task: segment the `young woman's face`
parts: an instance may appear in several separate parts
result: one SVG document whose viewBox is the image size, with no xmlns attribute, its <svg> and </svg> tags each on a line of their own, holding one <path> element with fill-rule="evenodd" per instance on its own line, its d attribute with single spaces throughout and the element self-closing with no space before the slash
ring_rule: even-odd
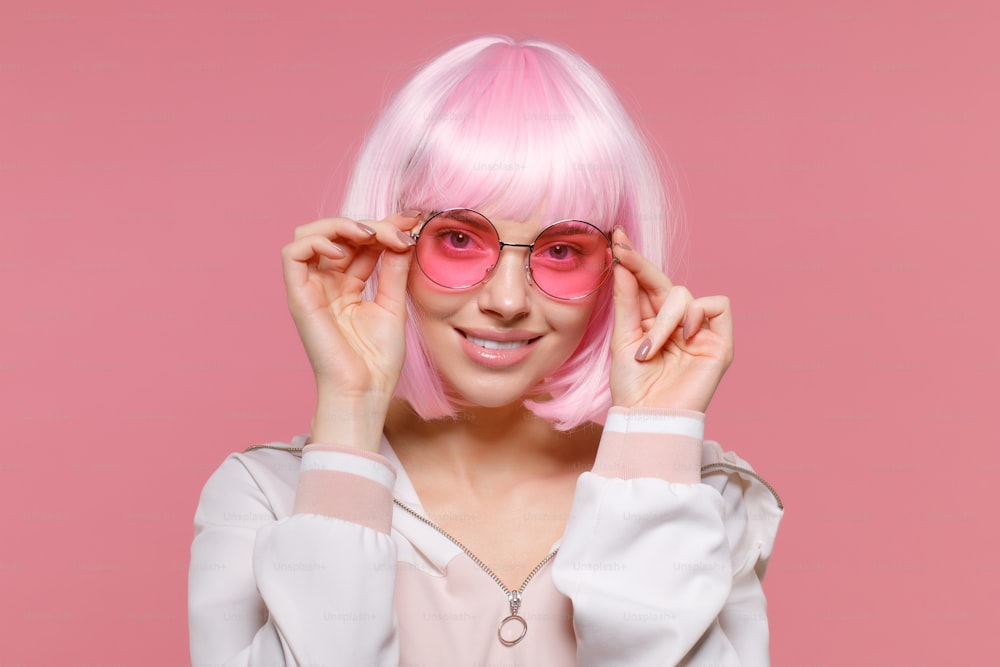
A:
<svg viewBox="0 0 1000 667">
<path fill-rule="evenodd" d="M 528 248 L 505 247 L 500 254 L 499 261 L 485 282 L 471 288 L 456 290 L 444 288 L 430 281 L 415 261 L 411 268 L 408 287 L 410 296 L 419 316 L 416 324 L 422 332 L 430 358 L 450 391 L 471 404 L 487 407 L 502 407 L 520 400 L 569 358 L 582 339 L 597 301 L 597 293 L 575 301 L 560 301 L 547 296 L 529 282 L 525 266 Z M 525 222 L 491 218 L 502 241 L 509 243 L 531 243 L 544 225 L 537 218 Z"/>
</svg>

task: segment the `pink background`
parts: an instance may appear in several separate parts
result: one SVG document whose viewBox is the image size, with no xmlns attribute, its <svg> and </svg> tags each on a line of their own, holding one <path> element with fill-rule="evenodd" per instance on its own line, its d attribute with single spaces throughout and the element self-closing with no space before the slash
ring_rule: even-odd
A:
<svg viewBox="0 0 1000 667">
<path fill-rule="evenodd" d="M 998 129 L 998 12 L 987 2 L 700 3 L 614 2 L 615 10 L 574 8 L 545 0 L 487 3 L 306 2 L 260 3 L 20 2 L 0 7 L 0 381 L 2 388 L 0 483 L 0 664 L 177 665 L 187 663 L 186 577 L 193 512 L 204 480 L 230 451 L 308 431 L 313 403 L 312 376 L 285 306 L 278 254 L 296 226 L 336 211 L 349 165 L 376 110 L 421 62 L 469 36 L 494 32 L 547 38 L 573 47 L 606 73 L 678 174 L 690 230 L 685 263 L 673 277 L 697 294 L 726 293 L 734 301 L 737 359 L 708 413 L 708 435 L 749 459 L 780 491 L 788 509 L 768 576 L 774 665 L 994 665 L 999 577 L 993 488 L 1000 461 L 986 421 L 997 376 L 996 336 Z"/>
</svg>

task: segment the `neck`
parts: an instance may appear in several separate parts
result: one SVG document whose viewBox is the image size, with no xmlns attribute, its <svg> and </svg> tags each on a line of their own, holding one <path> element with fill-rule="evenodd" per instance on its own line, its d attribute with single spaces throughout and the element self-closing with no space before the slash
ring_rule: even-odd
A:
<svg viewBox="0 0 1000 667">
<path fill-rule="evenodd" d="M 386 436 L 406 469 L 433 467 L 437 472 L 457 480 L 462 479 L 479 487 L 504 484 L 512 479 L 563 474 L 570 470 L 581 472 L 589 469 L 593 462 L 600 433 L 599 426 L 592 424 L 567 432 L 556 431 L 547 421 L 537 417 L 521 405 L 513 405 L 500 408 L 478 408 L 466 409 L 454 418 L 424 421 L 406 403 L 396 400 L 390 408 L 385 425 Z"/>
</svg>

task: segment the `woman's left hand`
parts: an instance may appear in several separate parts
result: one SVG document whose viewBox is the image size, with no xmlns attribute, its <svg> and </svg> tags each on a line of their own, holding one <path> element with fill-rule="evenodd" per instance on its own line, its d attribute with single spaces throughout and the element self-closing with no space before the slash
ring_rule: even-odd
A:
<svg viewBox="0 0 1000 667">
<path fill-rule="evenodd" d="M 733 329 L 729 299 L 724 296 L 711 296 L 695 299 L 685 287 L 674 285 L 664 273 L 632 248 L 623 229 L 614 230 L 615 254 L 620 261 L 614 268 L 614 303 L 615 309 L 610 386 L 614 406 L 680 408 L 705 412 L 718 384 L 734 358 Z"/>
</svg>

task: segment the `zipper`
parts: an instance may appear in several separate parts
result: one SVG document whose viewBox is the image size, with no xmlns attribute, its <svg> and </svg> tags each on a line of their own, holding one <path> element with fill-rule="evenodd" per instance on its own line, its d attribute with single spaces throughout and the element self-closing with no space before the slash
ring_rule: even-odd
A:
<svg viewBox="0 0 1000 667">
<path fill-rule="evenodd" d="M 510 590 L 490 568 L 464 545 L 429 519 L 419 514 L 395 498 L 394 503 L 413 517 L 437 531 L 456 545 L 496 583 L 506 594 L 511 613 L 499 623 L 497 630 L 498 640 L 505 646 L 512 646 L 520 642 L 527 633 L 527 624 L 524 618 L 518 614 L 522 601 L 523 594 L 528 584 L 541 568 L 557 554 L 558 548 L 554 550 L 535 566 L 518 589 Z M 511 639 L 504 637 L 503 630 L 509 624 L 515 624 L 520 626 L 517 636 Z"/>
<path fill-rule="evenodd" d="M 728 469 L 745 474 L 757 480 L 767 488 L 774 498 L 779 508 L 784 509 L 783 503 L 774 487 L 756 472 L 745 467 L 723 462 L 717 462 L 701 466 L 700 470 L 704 472 L 716 469 Z M 398 501 L 394 501 L 402 508 L 440 532 L 462 549 L 494 579 L 510 596 L 511 594 L 499 580 L 497 576 L 493 573 L 463 545 L 431 522 L 413 511 Z M 263 444 L 247 447 L 244 452 L 265 448 L 291 452 L 302 452 L 303 448 L 285 447 Z M 555 555 L 554 551 L 530 574 L 526 583 L 545 562 Z"/>
<path fill-rule="evenodd" d="M 541 568 L 557 554 L 558 549 L 554 550 L 535 566 L 518 589 L 511 591 L 487 565 L 462 543 L 428 519 L 415 511 L 398 500 L 394 499 L 394 503 L 409 514 L 423 523 L 434 529 L 455 544 L 501 588 L 507 597 L 511 613 L 499 623 L 497 630 L 498 640 L 505 646 L 512 646 L 520 642 L 527 633 L 527 624 L 524 618 L 518 613 L 522 602 L 523 594 L 528 584 Z M 258 444 L 246 448 L 244 452 L 265 448 L 291 452 L 302 452 L 303 448 L 286 447 L 264 444 Z M 513 623 L 520 626 L 517 636 L 511 639 L 504 637 L 503 631 L 506 626 Z"/>
<path fill-rule="evenodd" d="M 715 469 L 728 469 L 740 472 L 752 477 L 764 485 L 770 492 L 773 496 L 779 508 L 783 510 L 783 504 L 778 494 L 772 485 L 755 472 L 747 468 L 733 464 L 720 462 L 703 465 L 701 468 L 701 472 L 709 471 Z"/>
<path fill-rule="evenodd" d="M 304 448 L 286 447 L 281 447 L 272 445 L 264 444 L 256 444 L 258 445 L 253 445 L 243 450 L 243 453 L 258 449 L 266 448 L 271 449 L 290 452 L 291 453 L 298 452 L 302 452 Z"/>
<path fill-rule="evenodd" d="M 413 517 L 437 531 L 456 545 L 494 581 L 506 594 L 511 614 L 502 620 L 498 626 L 497 633 L 499 641 L 506 646 L 513 646 L 523 639 L 527 631 L 527 623 L 518 613 L 526 586 L 542 567 L 557 554 L 558 549 L 553 551 L 534 567 L 518 590 L 511 591 L 492 570 L 464 545 L 429 519 L 419 514 L 395 498 L 394 503 Z M 701 472 L 705 472 L 720 469 L 736 471 L 755 479 L 767 488 L 774 498 L 779 509 L 783 510 L 784 506 L 775 488 L 756 472 L 745 467 L 725 462 L 717 462 L 701 466 Z M 303 448 L 284 447 L 262 444 L 249 446 L 244 452 L 264 448 L 274 449 L 291 452 L 302 452 Z M 520 632 L 516 638 L 508 639 L 503 636 L 503 629 L 510 623 L 520 624 Z"/>
<path fill-rule="evenodd" d="M 774 487 L 756 472 L 745 467 L 723 462 L 717 462 L 701 466 L 700 470 L 704 472 L 716 469 L 727 469 L 743 473 L 757 480 L 767 488 L 774 498 L 779 508 L 784 509 L 783 503 Z M 463 545 L 438 527 L 398 501 L 394 501 L 401 507 L 419 519 L 436 529 L 461 548 L 493 578 L 506 591 L 508 590 L 489 569 Z M 285 447 L 263 444 L 247 447 L 244 452 L 265 448 L 291 452 L 302 452 L 303 448 Z M 555 555 L 554 551 L 530 574 L 526 583 L 545 562 Z"/>
</svg>

